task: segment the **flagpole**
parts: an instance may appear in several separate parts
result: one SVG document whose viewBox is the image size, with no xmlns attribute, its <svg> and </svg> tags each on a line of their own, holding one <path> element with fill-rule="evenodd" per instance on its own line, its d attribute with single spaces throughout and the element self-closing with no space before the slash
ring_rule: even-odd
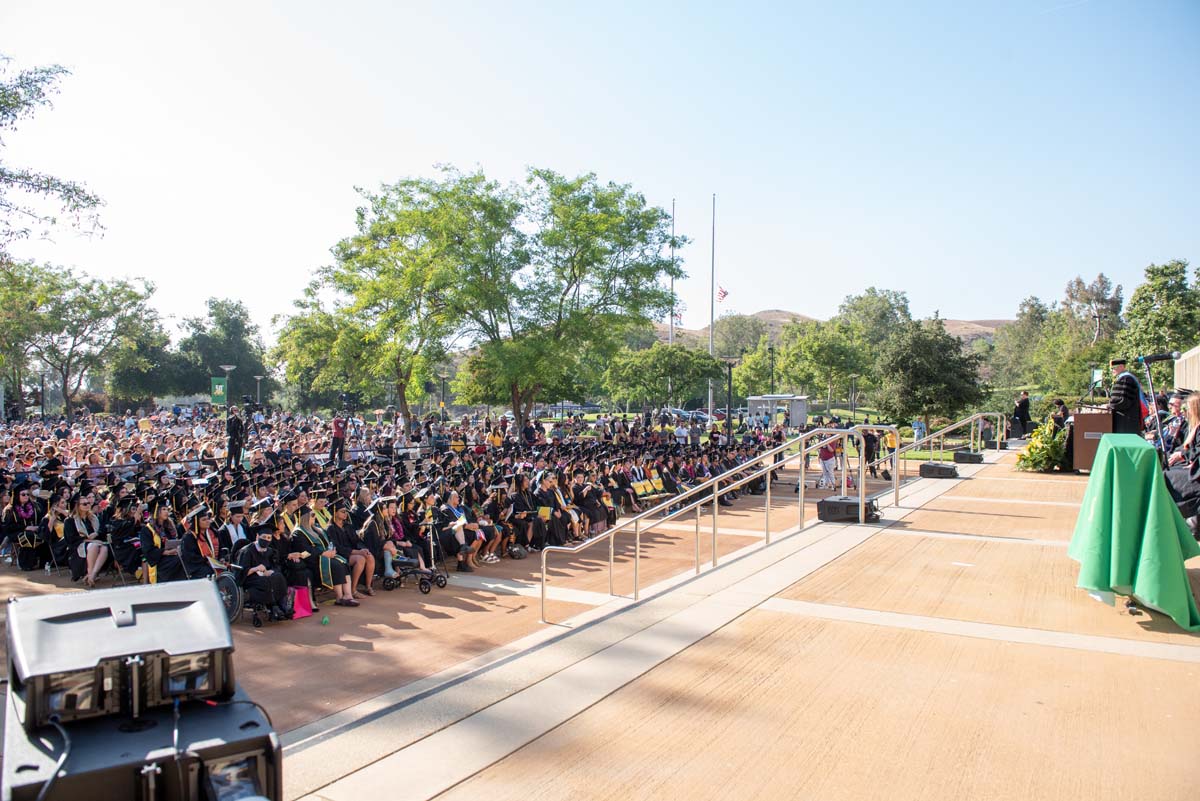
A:
<svg viewBox="0 0 1200 801">
<path fill-rule="evenodd" d="M 715 274 L 715 222 L 716 196 L 714 192 L 712 199 L 711 261 L 710 276 L 710 317 L 708 349 L 710 356 L 714 356 L 715 299 L 716 295 Z M 713 410 L 713 382 L 711 377 L 708 381 L 707 407 L 710 417 Z"/>
<path fill-rule="evenodd" d="M 675 285 L 675 279 L 673 273 L 670 279 L 671 307 L 669 325 L 669 337 L 668 344 L 674 344 L 676 306 Z M 675 266 L 675 198 L 672 199 L 671 230 L 671 265 L 673 271 Z"/>
</svg>

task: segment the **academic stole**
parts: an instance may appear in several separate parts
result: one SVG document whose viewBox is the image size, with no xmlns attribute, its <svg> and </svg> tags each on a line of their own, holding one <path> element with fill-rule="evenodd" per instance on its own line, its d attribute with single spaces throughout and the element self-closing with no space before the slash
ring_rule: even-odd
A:
<svg viewBox="0 0 1200 801">
<path fill-rule="evenodd" d="M 324 551 L 329 550 L 329 544 L 323 535 L 308 530 L 302 527 L 296 527 L 293 531 L 293 536 L 296 532 L 300 532 L 319 555 L 319 571 L 322 586 L 328 589 L 334 589 L 331 567 L 331 558 L 324 556 Z M 348 562 L 340 556 L 335 555 L 334 559 L 338 560 L 344 564 Z"/>
<path fill-rule="evenodd" d="M 163 542 L 157 530 L 154 525 L 146 525 L 152 535 L 154 547 L 159 550 L 160 554 Z M 146 565 L 148 569 L 149 583 L 153 584 L 157 583 L 157 567 L 146 562 Z"/>
<path fill-rule="evenodd" d="M 323 530 L 328 528 L 331 521 L 331 516 L 329 512 L 324 509 L 313 509 L 313 515 L 319 528 Z"/>
</svg>

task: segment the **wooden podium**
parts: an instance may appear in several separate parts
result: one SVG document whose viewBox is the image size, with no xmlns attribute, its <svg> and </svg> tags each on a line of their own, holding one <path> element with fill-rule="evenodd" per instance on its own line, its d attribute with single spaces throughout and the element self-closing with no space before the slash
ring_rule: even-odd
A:
<svg viewBox="0 0 1200 801">
<path fill-rule="evenodd" d="M 1112 433 L 1112 412 L 1105 408 L 1079 406 L 1076 410 L 1072 430 L 1073 469 L 1090 471 L 1102 436 L 1107 433 Z"/>
</svg>

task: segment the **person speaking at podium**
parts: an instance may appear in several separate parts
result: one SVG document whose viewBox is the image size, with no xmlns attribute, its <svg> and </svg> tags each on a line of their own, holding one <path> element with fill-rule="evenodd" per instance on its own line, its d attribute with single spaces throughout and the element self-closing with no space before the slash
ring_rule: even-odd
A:
<svg viewBox="0 0 1200 801">
<path fill-rule="evenodd" d="M 1110 366 L 1113 372 L 1114 380 L 1108 406 L 1112 413 L 1112 433 L 1128 433 L 1140 435 L 1143 429 L 1143 420 L 1144 416 L 1141 387 L 1137 379 L 1127 368 L 1127 361 L 1124 357 L 1110 360 Z"/>
</svg>

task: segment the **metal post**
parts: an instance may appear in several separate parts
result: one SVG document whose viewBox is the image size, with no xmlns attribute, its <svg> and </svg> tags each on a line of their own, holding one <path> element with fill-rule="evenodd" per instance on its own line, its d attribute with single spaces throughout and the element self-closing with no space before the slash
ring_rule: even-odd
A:
<svg viewBox="0 0 1200 801">
<path fill-rule="evenodd" d="M 614 582 L 614 543 L 615 537 L 613 533 L 610 533 L 608 538 L 609 562 L 609 580 L 610 596 L 615 595 Z"/>
<path fill-rule="evenodd" d="M 801 436 L 800 447 L 800 474 L 798 486 L 798 499 L 800 516 L 799 523 L 799 529 L 802 531 L 805 525 L 806 505 L 806 477 L 805 462 L 807 446 L 807 435 Z"/>
<path fill-rule="evenodd" d="M 765 508 L 765 545 L 769 545 L 771 533 L 770 522 L 770 517 L 772 493 L 772 482 L 768 479 L 767 486 Z M 771 475 L 768 472 L 768 477 Z"/>
<path fill-rule="evenodd" d="M 634 591 L 633 595 L 634 601 L 638 601 L 640 596 L 639 580 L 640 546 L 640 519 L 635 519 L 634 523 L 635 545 L 634 572 Z"/>
<path fill-rule="evenodd" d="M 859 524 L 865 523 L 865 462 L 863 455 L 865 448 L 865 439 L 861 433 L 858 434 L 860 439 L 859 446 L 858 473 L 859 504 Z"/>
<path fill-rule="evenodd" d="M 700 549 L 699 544 L 700 528 L 701 506 L 697 504 L 695 511 L 695 572 L 698 576 L 700 572 Z"/>
<path fill-rule="evenodd" d="M 846 497 L 848 493 L 848 437 L 843 433 L 840 438 L 842 447 L 841 482 L 841 496 Z"/>
<path fill-rule="evenodd" d="M 715 569 L 718 565 L 717 540 L 718 536 L 719 498 L 719 487 L 717 483 L 713 483 L 712 511 L 713 515 L 712 532 L 712 565 Z"/>
<path fill-rule="evenodd" d="M 546 576 L 547 552 L 541 551 L 541 563 L 542 569 L 540 593 L 540 622 L 544 624 L 547 623 L 546 616 Z M 433 546 L 432 542 L 433 536 L 430 532 L 430 544 L 431 556 L 433 552 Z M 434 564 L 431 560 L 431 569 L 434 569 Z"/>
</svg>

